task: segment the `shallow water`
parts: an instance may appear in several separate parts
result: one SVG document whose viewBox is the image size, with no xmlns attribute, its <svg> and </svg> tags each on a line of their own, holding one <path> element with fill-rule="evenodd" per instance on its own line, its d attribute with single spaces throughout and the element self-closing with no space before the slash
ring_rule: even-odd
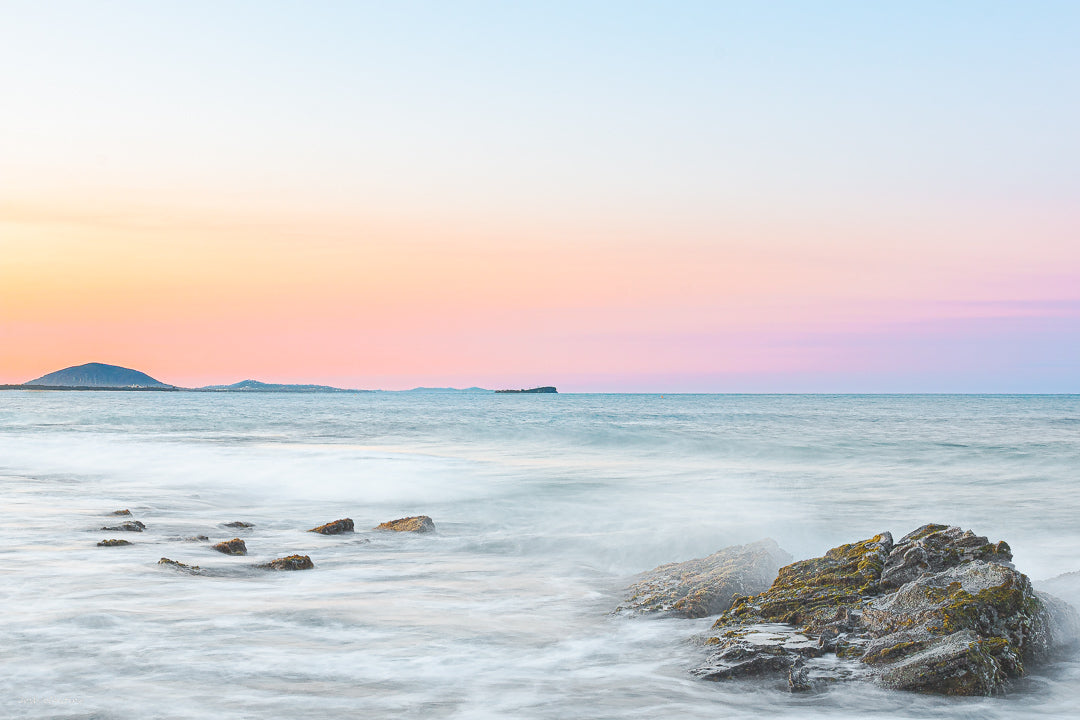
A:
<svg viewBox="0 0 1080 720">
<path fill-rule="evenodd" d="M 888 528 L 898 536 L 928 521 L 958 524 L 1012 544 L 1017 567 L 1037 580 L 1080 568 L 1080 397 L 376 394 L 318 395 L 15 392 L 0 393 L 0 696 L 0 715 L 15 717 L 307 718 L 373 713 L 463 718 L 808 717 L 1073 717 L 1080 698 L 1080 661 L 1068 656 L 1015 685 L 1005 698 L 945 699 L 850 685 L 807 696 L 750 684 L 700 682 L 686 673 L 703 655 L 694 639 L 711 621 L 610 617 L 630 574 L 770 535 L 799 559 Z M 433 516 L 439 532 L 420 536 L 369 531 L 380 521 L 421 513 Z M 250 566 L 290 553 L 310 554 L 315 571 L 265 574 Z M 178 537 L 245 538 L 250 555 L 230 558 Z M 128 508 L 148 526 L 143 534 L 101 532 L 117 508 Z M 303 530 L 348 515 L 358 524 L 355 535 L 324 537 Z M 156 564 L 162 555 L 217 572 L 193 577 Z M 132 547 L 97 548 L 98 539 L 123 536 Z M 255 523 L 249 531 L 220 527 L 233 519 Z"/>
</svg>

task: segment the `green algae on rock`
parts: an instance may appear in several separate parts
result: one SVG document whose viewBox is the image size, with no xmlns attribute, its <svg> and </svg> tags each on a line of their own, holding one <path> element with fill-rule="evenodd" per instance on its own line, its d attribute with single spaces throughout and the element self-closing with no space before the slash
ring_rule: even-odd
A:
<svg viewBox="0 0 1080 720">
<path fill-rule="evenodd" d="M 133 543 L 129 541 L 121 539 L 106 539 L 97 543 L 97 546 L 102 547 L 111 547 L 132 545 Z"/>
<path fill-rule="evenodd" d="M 422 533 L 434 531 L 435 527 L 433 520 L 428 516 L 422 515 L 420 516 L 406 517 L 382 523 L 375 528 L 377 530 L 388 530 L 398 532 L 413 532 Z"/>
<path fill-rule="evenodd" d="M 354 532 L 354 523 L 352 519 L 348 518 L 342 518 L 313 528 L 308 531 L 325 535 L 333 535 L 345 533 L 350 533 Z"/>
<path fill-rule="evenodd" d="M 233 555 L 247 555 L 247 550 L 246 545 L 242 539 L 238 538 L 233 538 L 231 540 L 220 542 L 211 546 L 213 550 L 226 554 Z"/>
<path fill-rule="evenodd" d="M 754 597 L 741 598 L 717 620 L 706 643 L 713 653 L 693 674 L 710 680 L 751 675 L 786 674 L 790 690 L 807 690 L 819 682 L 852 679 L 872 679 L 889 688 L 951 695 L 986 695 L 1001 692 L 1009 679 L 1024 676 L 1030 664 L 1045 659 L 1051 650 L 1073 640 L 1078 624 L 1075 611 L 1061 601 L 1035 593 L 1028 578 L 1011 567 L 1011 551 L 1005 542 L 994 543 L 956 527 L 925 525 L 894 544 L 889 533 L 830 550 L 824 557 L 801 561 L 781 569 L 771 588 Z M 820 656 L 833 653 L 832 661 Z"/>
<path fill-rule="evenodd" d="M 735 596 L 755 595 L 767 589 L 776 577 L 780 567 L 791 562 L 792 557 L 769 538 L 752 544 L 728 547 L 706 557 L 679 563 L 666 564 L 644 574 L 638 582 L 628 588 L 628 598 L 615 610 L 637 613 L 661 613 L 690 618 L 697 618 L 722 613 L 730 607 Z"/>
</svg>

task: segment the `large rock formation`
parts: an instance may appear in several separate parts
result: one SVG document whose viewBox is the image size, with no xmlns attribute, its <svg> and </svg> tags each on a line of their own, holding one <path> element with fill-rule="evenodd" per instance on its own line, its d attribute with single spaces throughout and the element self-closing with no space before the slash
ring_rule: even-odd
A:
<svg viewBox="0 0 1080 720">
<path fill-rule="evenodd" d="M 706 663 L 692 671 L 699 677 L 716 680 L 744 676 L 776 675 L 786 678 L 791 690 L 807 690 L 821 682 L 861 678 L 874 680 L 889 688 L 958 695 L 985 695 L 1002 691 L 1006 680 L 1024 675 L 1029 665 L 1045 658 L 1051 649 L 1074 640 L 1075 612 L 1064 603 L 1035 593 L 1027 577 L 1012 568 L 1010 547 L 953 527 L 927 524 L 895 543 L 889 533 L 830 550 L 824 557 L 797 562 L 781 569 L 770 589 L 753 597 L 740 597 L 714 625 L 707 643 L 713 650 Z"/>
<path fill-rule="evenodd" d="M 728 547 L 704 558 L 664 565 L 646 573 L 628 589 L 628 599 L 616 610 L 638 613 L 661 613 L 694 618 L 722 613 L 730 608 L 734 595 L 754 595 L 767 590 L 781 567 L 793 559 L 770 538 L 752 544 Z"/>
</svg>

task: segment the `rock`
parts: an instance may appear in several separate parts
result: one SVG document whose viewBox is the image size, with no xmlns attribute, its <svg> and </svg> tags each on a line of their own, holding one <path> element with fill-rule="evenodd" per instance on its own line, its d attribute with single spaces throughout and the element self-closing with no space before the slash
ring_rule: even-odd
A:
<svg viewBox="0 0 1080 720">
<path fill-rule="evenodd" d="M 102 547 L 112 547 L 121 546 L 132 545 L 132 543 L 126 540 L 118 539 L 108 539 L 97 542 L 97 546 Z"/>
<path fill-rule="evenodd" d="M 354 523 L 352 519 L 348 518 L 344 518 L 313 528 L 308 531 L 326 535 L 333 535 L 345 533 L 350 533 L 354 532 Z"/>
<path fill-rule="evenodd" d="M 265 564 L 257 566 L 263 569 L 291 571 L 296 570 L 313 569 L 314 565 L 309 556 L 303 555 L 291 555 L 284 557 L 275 559 Z"/>
<path fill-rule="evenodd" d="M 767 539 L 752 544 L 728 547 L 704 558 L 660 566 L 642 576 L 641 580 L 628 588 L 629 597 L 616 611 L 629 611 L 637 613 L 662 613 L 691 618 L 695 618 L 722 613 L 729 608 L 735 595 L 755 595 L 766 590 L 776 577 L 780 567 L 791 562 L 791 556 L 779 547 L 774 540 Z"/>
<path fill-rule="evenodd" d="M 122 531 L 135 532 L 142 532 L 146 526 L 140 521 L 136 520 L 131 522 L 125 522 L 117 526 L 106 526 L 101 528 L 102 530 L 116 532 Z"/>
<path fill-rule="evenodd" d="M 375 528 L 377 530 L 387 530 L 399 532 L 414 532 L 421 533 L 430 532 L 435 530 L 435 526 L 431 518 L 425 515 L 408 517 L 382 523 Z"/>
<path fill-rule="evenodd" d="M 183 541 L 188 542 L 209 542 L 209 537 L 205 535 L 196 535 L 194 536 L 189 536 L 182 538 Z"/>
<path fill-rule="evenodd" d="M 224 554 L 235 555 L 247 555 L 247 550 L 244 541 L 238 538 L 234 538 L 230 540 L 221 542 L 210 546 L 215 550 Z"/>
<path fill-rule="evenodd" d="M 984 537 L 975 535 L 970 531 L 963 531 L 957 527 L 931 524 L 922 527 L 901 539 L 890 552 L 881 574 L 882 587 L 894 589 L 921 576 L 924 572 L 936 572 L 975 560 L 983 560 L 997 563 L 1011 567 L 1012 554 L 1007 542 L 992 544 Z"/>
<path fill-rule="evenodd" d="M 241 521 L 232 521 L 234 522 L 225 523 L 221 526 L 231 528 L 249 528 L 254 527 L 254 524 Z"/>
<path fill-rule="evenodd" d="M 132 514 L 129 509 L 124 509 L 120 510 L 116 510 L 109 514 L 116 516 L 131 516 Z"/>
<path fill-rule="evenodd" d="M 199 566 L 193 566 L 189 565 L 163 557 L 158 562 L 159 565 L 165 565 L 180 571 L 186 572 L 190 574 L 202 574 L 203 572 Z"/>
<path fill-rule="evenodd" d="M 823 557 L 797 562 L 781 569 L 770 589 L 754 597 L 740 597 L 715 623 L 707 645 L 713 648 L 711 656 L 692 674 L 709 679 L 756 675 L 785 677 L 792 691 L 808 690 L 819 680 L 871 679 L 888 688 L 952 695 L 988 695 L 1002 691 L 1007 680 L 1023 676 L 1031 665 L 1047 658 L 1051 650 L 1076 637 L 1077 614 L 1062 601 L 1037 595 L 1027 577 L 1012 567 L 1010 547 L 953 527 L 927 524 L 894 544 L 889 533 L 831 550 Z"/>
</svg>

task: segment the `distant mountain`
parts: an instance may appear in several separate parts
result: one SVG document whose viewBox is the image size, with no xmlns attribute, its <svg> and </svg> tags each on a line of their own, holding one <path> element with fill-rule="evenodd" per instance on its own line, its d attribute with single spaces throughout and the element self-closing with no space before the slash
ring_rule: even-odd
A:
<svg viewBox="0 0 1080 720">
<path fill-rule="evenodd" d="M 254 380 L 247 380 L 229 385 L 213 385 L 200 388 L 198 390 L 220 392 L 266 392 L 289 393 L 347 393 L 372 392 L 367 390 L 344 389 L 321 385 L 303 384 L 278 384 L 266 383 Z"/>
<path fill-rule="evenodd" d="M 401 392 L 420 393 L 489 393 L 493 391 L 486 389 L 474 386 L 469 388 L 462 389 L 450 387 L 418 387 Z"/>
<path fill-rule="evenodd" d="M 174 387 L 157 380 L 146 374 L 136 370 L 100 363 L 89 363 L 82 365 L 69 367 L 43 376 L 24 384 L 31 386 L 97 388 L 170 388 Z"/>
</svg>

